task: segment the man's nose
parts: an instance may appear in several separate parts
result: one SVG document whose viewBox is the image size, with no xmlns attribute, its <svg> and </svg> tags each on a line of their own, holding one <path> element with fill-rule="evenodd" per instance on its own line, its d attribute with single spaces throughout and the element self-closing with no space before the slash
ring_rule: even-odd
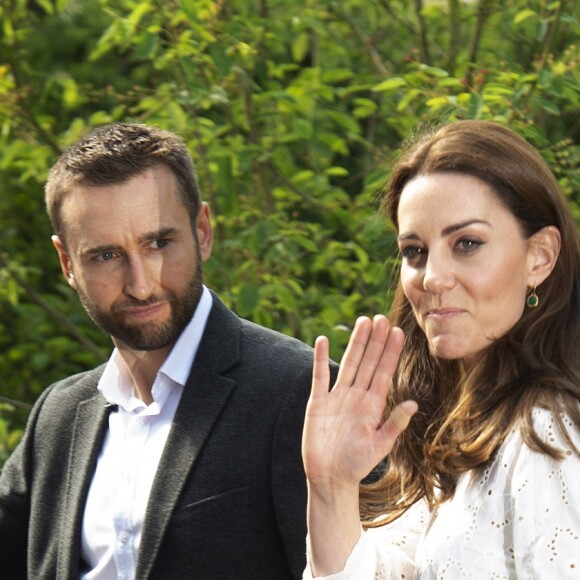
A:
<svg viewBox="0 0 580 580">
<path fill-rule="evenodd" d="M 144 301 L 151 296 L 155 287 L 155 276 L 152 268 L 142 257 L 131 257 L 128 261 L 124 293 L 141 301 Z"/>
</svg>

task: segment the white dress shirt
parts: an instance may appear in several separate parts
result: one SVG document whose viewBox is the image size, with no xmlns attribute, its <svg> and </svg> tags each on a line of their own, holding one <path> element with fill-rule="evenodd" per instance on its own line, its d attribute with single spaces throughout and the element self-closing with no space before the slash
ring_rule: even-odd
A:
<svg viewBox="0 0 580 580">
<path fill-rule="evenodd" d="M 208 289 L 204 286 L 201 298 L 192 319 L 184 330 L 157 374 L 152 387 L 153 402 L 147 405 L 135 396 L 134 384 L 122 358 L 117 349 L 113 351 L 97 387 L 109 403 L 116 405 L 117 409 L 110 413 L 109 424 L 89 490 L 82 524 L 82 555 L 90 570 L 80 575 L 81 580 L 130 580 L 134 578 L 144 518 L 149 496 L 158 466 L 183 389 L 188 377 L 202 337 L 212 304 L 212 298 Z"/>
<path fill-rule="evenodd" d="M 535 409 L 533 413 L 535 428 L 544 441 L 565 451 L 565 457 L 561 462 L 530 449 L 523 441 L 518 427 L 514 428 L 499 449 L 494 460 L 482 473 L 467 472 L 460 477 L 454 497 L 440 505 L 437 513 L 430 514 L 423 500 L 414 505 L 403 517 L 391 524 L 364 532 L 350 555 L 342 572 L 324 577 L 328 580 L 380 580 L 410 578 L 425 580 L 500 579 L 504 580 L 529 579 L 580 579 L 580 458 L 574 454 L 556 428 L 552 414 L 547 410 Z M 580 436 L 569 418 L 565 418 L 567 429 L 576 447 L 580 447 Z M 313 578 L 309 565 L 303 579 Z"/>
</svg>

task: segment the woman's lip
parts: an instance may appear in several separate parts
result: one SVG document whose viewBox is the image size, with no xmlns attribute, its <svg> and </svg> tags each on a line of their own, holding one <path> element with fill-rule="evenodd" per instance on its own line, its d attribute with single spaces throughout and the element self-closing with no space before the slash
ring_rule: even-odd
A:
<svg viewBox="0 0 580 580">
<path fill-rule="evenodd" d="M 426 317 L 439 318 L 443 319 L 446 318 L 450 318 L 457 315 L 464 313 L 464 310 L 456 308 L 445 308 L 441 309 L 433 309 L 426 312 Z"/>
</svg>

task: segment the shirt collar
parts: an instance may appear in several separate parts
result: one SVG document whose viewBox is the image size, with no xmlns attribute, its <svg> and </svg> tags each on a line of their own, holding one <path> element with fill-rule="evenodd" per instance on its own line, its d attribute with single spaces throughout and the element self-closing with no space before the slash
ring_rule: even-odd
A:
<svg viewBox="0 0 580 580">
<path fill-rule="evenodd" d="M 183 387 L 189 375 L 202 338 L 212 305 L 213 299 L 207 287 L 203 286 L 202 294 L 192 318 L 183 331 L 159 370 L 152 391 L 153 396 L 156 400 L 156 387 L 161 373 L 172 382 Z M 118 405 L 127 410 L 134 410 L 140 403 L 133 394 L 134 386 L 125 364 L 116 347 L 112 353 L 97 386 L 108 402 Z"/>
<path fill-rule="evenodd" d="M 213 300 L 211 294 L 207 288 L 203 285 L 203 291 L 193 317 L 184 330 L 161 367 L 158 373 L 163 373 L 172 380 L 180 385 L 184 386 L 188 378 L 203 335 L 212 305 Z"/>
</svg>

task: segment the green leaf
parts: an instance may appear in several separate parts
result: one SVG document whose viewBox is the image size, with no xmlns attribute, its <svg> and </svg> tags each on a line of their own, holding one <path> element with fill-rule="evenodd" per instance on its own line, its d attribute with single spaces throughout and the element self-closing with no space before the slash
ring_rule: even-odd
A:
<svg viewBox="0 0 580 580">
<path fill-rule="evenodd" d="M 418 89 L 407 89 L 404 93 L 403 97 L 400 100 L 397 105 L 397 111 L 400 112 L 404 110 L 408 106 L 416 99 L 422 94 L 422 91 Z"/>
<path fill-rule="evenodd" d="M 159 39 L 157 34 L 153 34 L 148 32 L 144 32 L 140 37 L 136 45 L 136 53 L 139 58 L 144 59 L 150 59 L 154 55 L 157 50 L 159 43 Z"/>
<path fill-rule="evenodd" d="M 346 168 L 342 167 L 334 166 L 326 169 L 325 170 L 325 174 L 335 177 L 340 177 L 349 175 L 349 172 Z"/>
<path fill-rule="evenodd" d="M 291 46 L 292 57 L 294 61 L 299 63 L 303 61 L 307 54 L 309 49 L 310 41 L 310 34 L 307 32 L 300 32 L 293 40 Z"/>
<path fill-rule="evenodd" d="M 149 2 L 140 2 L 133 10 L 127 19 L 127 24 L 128 22 L 130 32 L 134 33 L 142 19 L 151 9 Z"/>
<path fill-rule="evenodd" d="M 315 174 L 312 170 L 302 170 L 294 174 L 291 179 L 294 184 L 300 184 L 312 180 Z"/>
<path fill-rule="evenodd" d="M 428 99 L 426 103 L 428 107 L 432 108 L 430 109 L 438 110 L 442 108 L 447 106 L 449 103 L 449 101 L 447 97 L 433 97 L 435 98 Z"/>
<path fill-rule="evenodd" d="M 481 95 L 477 93 L 472 93 L 470 96 L 468 108 L 468 113 L 470 118 L 476 119 L 480 118 L 481 109 L 483 102 Z"/>
<path fill-rule="evenodd" d="M 11 46 L 14 42 L 15 37 L 13 23 L 9 18 L 5 18 L 0 21 L 2 24 L 2 28 L 5 39 L 7 45 Z"/>
<path fill-rule="evenodd" d="M 62 83 L 63 89 L 63 103 L 66 108 L 71 109 L 75 107 L 79 103 L 80 98 L 78 87 L 74 79 L 69 77 L 70 78 L 63 79 Z"/>
<path fill-rule="evenodd" d="M 541 41 L 543 41 L 545 38 L 549 28 L 549 24 L 547 20 L 543 19 L 538 22 L 536 29 L 536 40 Z"/>
<path fill-rule="evenodd" d="M 301 118 L 297 118 L 293 120 L 293 131 L 301 138 L 305 139 L 309 139 L 313 136 L 314 132 L 314 128 L 311 122 L 305 119 Z"/>
<path fill-rule="evenodd" d="M 354 72 L 347 68 L 342 68 L 338 69 L 323 70 L 321 76 L 321 80 L 325 83 L 342 83 L 348 81 L 353 78 Z"/>
<path fill-rule="evenodd" d="M 445 70 L 441 68 L 432 66 L 425 65 L 424 63 L 419 66 L 419 70 L 420 70 L 433 76 L 439 78 L 444 78 L 449 76 L 449 73 Z"/>
<path fill-rule="evenodd" d="M 241 316 L 250 316 L 259 304 L 259 293 L 258 289 L 255 285 L 247 284 L 241 287 L 237 294 L 237 310 Z"/>
<path fill-rule="evenodd" d="M 50 15 L 54 14 L 54 7 L 51 1 L 52 0 L 36 0 L 36 4 L 38 4 L 46 13 Z"/>
<path fill-rule="evenodd" d="M 181 7 L 189 19 L 194 22 L 198 21 L 198 10 L 199 2 L 196 0 L 178 0 Z"/>
<path fill-rule="evenodd" d="M 544 110 L 554 115 L 560 115 L 561 112 L 557 105 L 552 101 L 539 97 L 535 97 L 534 102 L 538 104 Z"/>
<path fill-rule="evenodd" d="M 536 17 L 536 13 L 532 10 L 528 8 L 522 10 L 515 15 L 513 19 L 513 23 L 516 25 L 520 24 L 526 20 L 530 18 Z"/>
<path fill-rule="evenodd" d="M 187 128 L 188 122 L 188 118 L 185 112 L 181 106 L 175 101 L 172 101 L 167 104 L 167 110 L 169 114 L 172 119 L 176 132 L 183 132 Z"/>
<path fill-rule="evenodd" d="M 394 77 L 381 82 L 371 88 L 375 92 L 392 91 L 407 85 L 407 81 L 403 78 L 399 77 Z"/>
<path fill-rule="evenodd" d="M 356 106 L 353 110 L 353 116 L 357 118 L 367 118 L 374 114 L 378 107 L 376 102 L 370 99 L 364 98 L 355 98 L 353 101 Z"/>
</svg>

